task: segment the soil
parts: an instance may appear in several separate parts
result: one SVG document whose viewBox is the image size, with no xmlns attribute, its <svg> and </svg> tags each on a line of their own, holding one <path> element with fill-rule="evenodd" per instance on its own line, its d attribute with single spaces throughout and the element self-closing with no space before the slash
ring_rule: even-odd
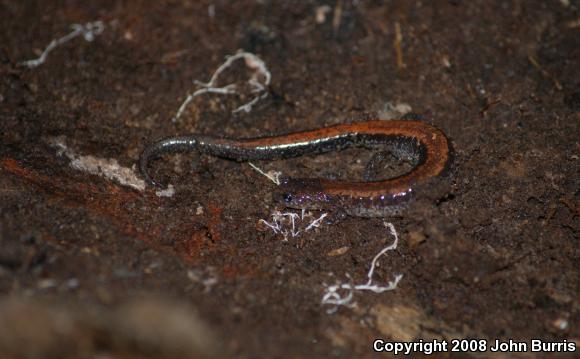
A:
<svg viewBox="0 0 580 359">
<path fill-rule="evenodd" d="M 564 341 L 580 346 L 579 208 L 580 96 L 580 15 L 577 1 L 196 1 L 0 1 L 0 309 L 0 358 L 60 358 L 319 357 L 371 357 L 373 338 L 398 341 L 463 338 Z M 149 186 L 144 192 L 71 165 L 71 159 L 91 156 L 131 168 L 146 145 L 163 136 L 197 133 L 228 137 L 246 137 L 293 132 L 373 117 L 388 118 L 397 110 L 420 114 L 452 138 L 455 155 L 452 174 L 423 189 L 402 217 L 381 219 L 348 218 L 307 231 L 304 226 L 322 213 L 296 221 L 301 233 L 286 239 L 263 224 L 279 206 L 272 194 L 276 186 L 246 164 L 192 153 L 166 156 L 152 164 L 153 176 L 175 187 L 173 197 L 159 197 Z M 192 80 L 207 81 L 225 58 L 242 49 L 261 57 L 273 77 L 266 94 L 249 112 L 231 112 L 254 96 L 243 85 L 249 73 L 241 61 L 224 73 L 219 84 L 240 83 L 238 96 L 208 94 L 196 97 L 179 119 L 171 121 L 186 95 L 199 87 Z M 255 162 L 261 169 L 311 177 L 358 178 L 371 155 L 359 149 L 287 160 Z M 395 291 L 353 291 L 351 304 L 338 307 L 322 303 L 327 283 L 365 283 L 373 257 L 394 239 L 382 222 L 393 223 L 400 240 L 396 249 L 381 257 L 372 282 L 381 286 L 403 275 Z M 70 25 L 102 20 L 104 31 L 87 42 L 81 35 L 55 48 L 38 68 L 27 68 L 19 63 L 38 56 L 51 41 L 70 32 Z M 544 357 L 542 353 L 497 353 L 495 357 Z M 385 171 L 388 175 L 401 170 L 393 159 Z M 489 353 L 457 354 L 461 357 L 489 357 Z M 69 157 L 53 143 L 65 144 Z"/>
</svg>

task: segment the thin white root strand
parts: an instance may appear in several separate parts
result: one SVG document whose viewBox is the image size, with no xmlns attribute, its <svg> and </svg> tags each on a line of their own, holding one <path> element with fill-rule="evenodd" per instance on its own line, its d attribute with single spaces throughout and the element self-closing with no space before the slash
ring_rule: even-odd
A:
<svg viewBox="0 0 580 359">
<path fill-rule="evenodd" d="M 265 172 L 258 167 L 253 164 L 253 163 L 249 162 L 249 165 L 255 170 L 259 173 L 266 177 L 271 181 L 277 185 L 281 184 L 280 178 L 283 172 L 271 170 L 267 172 Z"/>
<path fill-rule="evenodd" d="M 347 284 L 344 289 L 348 291 L 345 296 L 341 296 L 337 291 L 342 288 L 338 285 L 334 285 L 330 286 L 324 283 L 325 289 L 325 293 L 322 299 L 322 304 L 334 306 L 327 310 L 327 314 L 332 314 L 337 311 L 340 306 L 345 306 L 351 308 L 356 307 L 356 302 L 353 302 L 354 294 L 354 290 L 352 285 Z M 350 277 L 347 273 L 347 277 L 350 281 Z"/>
<path fill-rule="evenodd" d="M 204 88 L 197 90 L 191 94 L 188 95 L 181 105 L 177 112 L 172 121 L 175 122 L 179 119 L 191 101 L 196 97 L 203 94 L 208 93 L 225 94 L 227 95 L 232 94 L 236 94 L 235 85 L 231 84 L 222 88 Z"/>
<path fill-rule="evenodd" d="M 254 71 L 250 78 L 247 82 L 251 89 L 251 93 L 257 94 L 254 98 L 247 103 L 240 106 L 231 112 L 236 113 L 242 111 L 249 113 L 254 105 L 259 101 L 268 96 L 267 88 L 271 81 L 271 74 L 264 61 L 254 54 L 247 52 L 241 52 L 234 55 L 227 57 L 225 62 L 219 66 L 212 76 L 209 82 L 204 83 L 194 79 L 194 83 L 201 88 L 188 95 L 179 108 L 172 120 L 174 123 L 179 119 L 187 107 L 193 100 L 196 97 L 206 93 L 212 93 L 226 95 L 231 95 L 238 94 L 238 90 L 236 84 L 231 84 L 221 87 L 216 87 L 216 83 L 218 78 L 224 70 L 231 66 L 234 61 L 244 58 L 246 67 Z M 260 74 L 263 78 L 263 82 L 260 82 L 259 78 Z"/>
<path fill-rule="evenodd" d="M 72 24 L 71 27 L 73 31 L 66 35 L 57 39 L 53 39 L 38 58 L 21 62 L 18 64 L 31 68 L 37 67 L 45 62 L 49 53 L 57 47 L 77 37 L 82 35 L 86 42 L 92 42 L 96 36 L 101 34 L 104 30 L 104 26 L 103 22 L 99 20 L 100 21 L 91 22 L 84 24 Z"/>
<path fill-rule="evenodd" d="M 300 234 L 300 230 L 296 230 L 296 219 L 299 219 L 299 215 L 295 213 L 291 212 L 286 212 L 274 211 L 272 214 L 272 222 L 269 222 L 263 219 L 260 219 L 259 222 L 264 224 L 271 229 L 276 234 L 280 234 L 284 237 L 284 241 L 288 241 L 288 237 L 290 236 L 294 238 Z M 291 225 L 289 229 L 284 228 L 287 224 Z"/>
<path fill-rule="evenodd" d="M 375 293 L 382 293 L 386 291 L 390 291 L 396 289 L 403 276 L 402 274 L 396 274 L 393 280 L 384 285 L 373 284 L 373 276 L 378 263 L 379 258 L 388 252 L 396 249 L 399 241 L 398 234 L 393 224 L 388 222 L 384 222 L 394 240 L 389 246 L 383 248 L 373 259 L 367 275 L 368 280 L 365 284 L 354 285 L 350 283 L 338 283 L 334 285 L 328 285 L 324 284 L 325 289 L 321 304 L 333 306 L 326 312 L 331 314 L 337 311 L 340 306 L 352 307 L 357 304 L 353 301 L 354 296 L 353 291 L 371 291 Z M 343 290 L 347 291 L 346 295 L 341 295 L 338 290 Z M 347 273 L 347 276 L 350 280 L 350 276 Z"/>
<path fill-rule="evenodd" d="M 262 223 L 272 230 L 276 234 L 280 234 L 284 237 L 284 241 L 288 241 L 289 236 L 293 238 L 297 237 L 302 233 L 307 231 L 312 228 L 320 226 L 321 221 L 329 214 L 323 213 L 320 217 L 311 222 L 306 226 L 304 222 L 304 212 L 300 215 L 294 212 L 285 212 L 275 211 L 271 213 L 272 219 L 271 223 L 263 219 L 259 219 L 259 223 Z"/>
<path fill-rule="evenodd" d="M 305 229 L 305 231 L 308 231 L 312 229 L 313 228 L 318 228 L 320 225 L 323 219 L 328 215 L 327 213 L 323 213 L 320 217 L 312 221 Z M 302 217 L 303 219 L 303 215 L 302 213 Z"/>
<path fill-rule="evenodd" d="M 259 223 L 262 223 L 272 229 L 272 231 L 276 234 L 280 233 L 281 229 L 280 227 L 280 223 L 274 221 L 271 223 L 263 219 L 261 219 L 260 218 Z"/>
</svg>

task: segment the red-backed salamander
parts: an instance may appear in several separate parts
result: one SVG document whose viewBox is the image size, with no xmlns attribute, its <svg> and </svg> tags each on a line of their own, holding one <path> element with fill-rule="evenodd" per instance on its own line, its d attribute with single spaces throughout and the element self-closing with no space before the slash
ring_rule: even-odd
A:
<svg viewBox="0 0 580 359">
<path fill-rule="evenodd" d="M 144 150 L 140 159 L 140 169 L 147 182 L 152 185 L 159 186 L 148 174 L 148 163 L 153 158 L 169 152 L 180 152 L 194 150 L 218 157 L 240 161 L 281 159 L 340 150 L 348 147 L 387 148 L 396 154 L 404 154 L 415 158 L 415 165 L 411 171 L 398 177 L 384 180 L 359 182 L 350 182 L 316 178 L 301 179 L 297 178 L 285 178 L 279 186 L 281 190 L 276 196 L 286 207 L 299 209 L 338 210 L 354 216 L 369 217 L 384 217 L 398 215 L 412 196 L 416 186 L 444 173 L 450 166 L 452 151 L 450 142 L 442 131 L 422 121 L 410 120 L 373 120 L 357 123 L 336 125 L 325 128 L 289 134 L 249 139 L 230 139 L 199 135 L 180 136 L 163 139 L 151 145 Z"/>
</svg>

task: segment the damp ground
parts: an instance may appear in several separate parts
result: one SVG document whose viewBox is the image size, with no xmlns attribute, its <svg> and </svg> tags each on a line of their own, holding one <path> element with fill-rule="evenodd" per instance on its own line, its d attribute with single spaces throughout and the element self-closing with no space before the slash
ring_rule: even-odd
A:
<svg viewBox="0 0 580 359">
<path fill-rule="evenodd" d="M 569 341 L 580 342 L 579 208 L 580 96 L 580 15 L 576 1 L 386 1 L 235 1 L 101 1 L 96 4 L 72 1 L 0 1 L 0 276 L 0 357 L 182 358 L 210 356 L 255 357 L 339 357 L 370 356 L 373 338 L 399 341 L 462 338 Z M 167 156 L 151 164 L 154 177 L 173 185 L 174 193 L 157 194 L 102 175 L 113 167 L 131 177 L 142 148 L 160 137 L 191 133 L 237 138 L 286 133 L 376 117 L 389 118 L 410 111 L 421 115 L 452 138 L 455 155 L 452 174 L 422 189 L 403 216 L 384 219 L 349 218 L 305 231 L 304 227 L 322 214 L 317 211 L 295 220 L 302 233 L 281 235 L 264 224 L 279 207 L 273 195 L 276 186 L 248 165 L 192 153 Z M 260 57 L 272 76 L 264 94 L 249 111 L 231 112 L 255 97 L 244 84 L 249 74 L 242 61 L 224 72 L 220 84 L 241 83 L 238 95 L 205 94 L 194 99 L 177 120 L 171 120 L 187 94 L 199 88 L 192 80 L 207 82 L 226 57 L 242 50 Z M 360 149 L 281 161 L 259 161 L 255 166 L 297 176 L 358 179 L 372 154 Z M 400 240 L 396 249 L 381 257 L 373 274 L 374 282 L 385 285 L 403 275 L 395 290 L 380 293 L 357 291 L 340 307 L 321 303 L 328 285 L 365 283 L 373 257 L 394 240 L 383 222 L 394 225 Z M 19 63 L 39 56 L 48 43 L 71 32 L 70 24 L 84 24 L 101 20 L 104 29 L 89 42 L 81 35 L 55 48 L 41 65 L 30 69 Z M 394 160 L 387 163 L 384 176 L 403 171 Z"/>
</svg>

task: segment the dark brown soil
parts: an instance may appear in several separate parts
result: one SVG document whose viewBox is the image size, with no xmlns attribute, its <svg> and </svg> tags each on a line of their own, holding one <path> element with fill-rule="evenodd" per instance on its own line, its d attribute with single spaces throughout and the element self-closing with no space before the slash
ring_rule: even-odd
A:
<svg viewBox="0 0 580 359">
<path fill-rule="evenodd" d="M 580 347 L 579 157 L 580 149 L 580 15 L 577 1 L 235 1 L 84 1 L 4 1 L 0 1 L 0 289 L 0 358 L 113 358 L 229 356 L 242 357 L 338 357 L 371 356 L 373 338 L 392 340 L 469 338 L 574 341 Z M 51 144 L 57 138 L 76 154 L 116 160 L 123 166 L 133 167 L 143 147 L 159 137 L 194 132 L 239 138 L 289 132 L 383 115 L 388 104 L 406 104 L 451 137 L 456 153 L 453 175 L 422 191 L 402 218 L 386 219 L 395 225 L 401 240 L 398 248 L 383 257 L 373 279 L 384 284 L 400 272 L 404 276 L 396 290 L 382 293 L 355 291 L 356 308 L 342 307 L 328 315 L 329 306 L 320 304 L 326 284 L 342 281 L 365 282 L 372 257 L 392 240 L 380 219 L 348 218 L 285 241 L 260 224 L 277 206 L 271 195 L 275 186 L 245 164 L 191 154 L 168 156 L 152 165 L 154 175 L 176 186 L 174 197 L 157 197 L 152 189 L 141 192 L 78 170 Z M 230 113 L 249 97 L 206 95 L 196 99 L 177 122 L 170 121 L 187 93 L 195 89 L 192 80 L 207 81 L 226 56 L 242 49 L 263 58 L 273 76 L 269 95 L 248 113 Z M 349 177 L 359 175 L 371 154 L 353 150 L 320 156 L 256 164 L 262 168 L 312 176 Z M 30 70 L 17 63 L 35 57 L 53 39 L 67 34 L 70 24 L 102 20 L 106 29 L 90 43 L 79 37 L 51 51 L 45 64 Z M 236 66 L 222 82 L 239 81 L 243 66 Z"/>
</svg>

